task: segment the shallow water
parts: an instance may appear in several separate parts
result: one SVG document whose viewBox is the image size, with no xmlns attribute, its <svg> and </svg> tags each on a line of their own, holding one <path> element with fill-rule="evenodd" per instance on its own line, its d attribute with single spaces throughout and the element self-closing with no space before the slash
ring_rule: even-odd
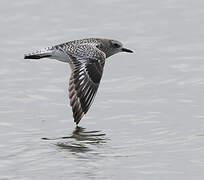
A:
<svg viewBox="0 0 204 180">
<path fill-rule="evenodd" d="M 151 2 L 147 0 L 111 1 L 62 1 L 53 3 L 47 0 L 14 1 L 9 0 L 0 2 L 1 15 L 0 20 L 1 25 L 0 32 L 1 36 L 0 49 L 1 54 L 0 79 L 0 179 L 22 179 L 126 179 L 154 180 L 175 179 L 203 179 L 204 157 L 204 113 L 203 109 L 204 103 L 203 93 L 204 83 L 204 26 L 203 22 L 204 14 L 204 2 L 200 0 L 195 1 L 181 0 L 157 0 Z M 133 54 L 119 54 L 112 57 L 107 61 L 103 78 L 93 106 L 81 122 L 79 128 L 75 128 L 69 103 L 67 89 L 70 71 L 69 65 L 52 60 L 31 61 L 23 59 L 23 53 L 67 41 L 86 37 L 101 37 L 121 40 L 128 47 L 136 52 Z"/>
</svg>

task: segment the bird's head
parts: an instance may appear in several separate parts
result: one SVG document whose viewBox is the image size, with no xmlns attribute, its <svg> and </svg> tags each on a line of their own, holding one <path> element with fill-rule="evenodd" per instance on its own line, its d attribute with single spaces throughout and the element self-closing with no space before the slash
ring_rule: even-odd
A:
<svg viewBox="0 0 204 180">
<path fill-rule="evenodd" d="M 108 57 L 120 52 L 124 52 L 133 53 L 133 51 L 129 49 L 125 48 L 124 48 L 122 43 L 116 40 L 106 40 L 105 47 L 106 45 L 106 49 L 104 49 L 107 57 Z"/>
</svg>

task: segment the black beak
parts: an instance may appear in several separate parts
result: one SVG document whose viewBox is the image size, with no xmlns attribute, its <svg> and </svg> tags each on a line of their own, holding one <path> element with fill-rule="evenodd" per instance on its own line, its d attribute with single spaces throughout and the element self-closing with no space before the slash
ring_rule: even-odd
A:
<svg viewBox="0 0 204 180">
<path fill-rule="evenodd" d="M 133 53 L 133 51 L 126 48 L 122 48 L 123 53 L 124 52 Z"/>
</svg>

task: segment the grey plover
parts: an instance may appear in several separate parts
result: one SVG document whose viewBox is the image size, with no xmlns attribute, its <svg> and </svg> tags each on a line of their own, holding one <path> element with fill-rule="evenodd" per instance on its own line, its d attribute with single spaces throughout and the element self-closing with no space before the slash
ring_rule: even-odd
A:
<svg viewBox="0 0 204 180">
<path fill-rule="evenodd" d="M 69 63 L 72 71 L 71 76 L 69 82 L 69 92 L 70 104 L 72 108 L 73 113 L 74 121 L 77 125 L 85 114 L 86 114 L 90 107 L 93 101 L 97 91 L 102 75 L 105 62 L 105 59 L 115 54 L 120 52 L 124 52 L 133 53 L 133 51 L 123 47 L 122 43 L 116 40 L 105 39 L 93 38 L 88 38 L 86 39 L 76 40 L 54 46 L 28 54 L 24 54 L 24 59 L 31 59 L 50 58 Z"/>
</svg>

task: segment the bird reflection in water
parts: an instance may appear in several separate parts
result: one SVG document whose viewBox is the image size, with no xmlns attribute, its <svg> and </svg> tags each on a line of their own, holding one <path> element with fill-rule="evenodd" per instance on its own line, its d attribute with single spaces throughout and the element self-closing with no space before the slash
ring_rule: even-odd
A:
<svg viewBox="0 0 204 180">
<path fill-rule="evenodd" d="M 57 138 L 43 138 L 41 139 L 48 140 L 63 140 L 63 142 L 58 142 L 56 145 L 61 148 L 64 149 L 66 149 L 72 152 L 84 152 L 91 151 L 97 146 L 106 143 L 107 139 L 108 140 L 105 136 L 105 134 L 98 130 L 90 131 L 86 131 L 86 128 L 81 127 L 77 126 L 70 136 L 61 137 Z"/>
</svg>

